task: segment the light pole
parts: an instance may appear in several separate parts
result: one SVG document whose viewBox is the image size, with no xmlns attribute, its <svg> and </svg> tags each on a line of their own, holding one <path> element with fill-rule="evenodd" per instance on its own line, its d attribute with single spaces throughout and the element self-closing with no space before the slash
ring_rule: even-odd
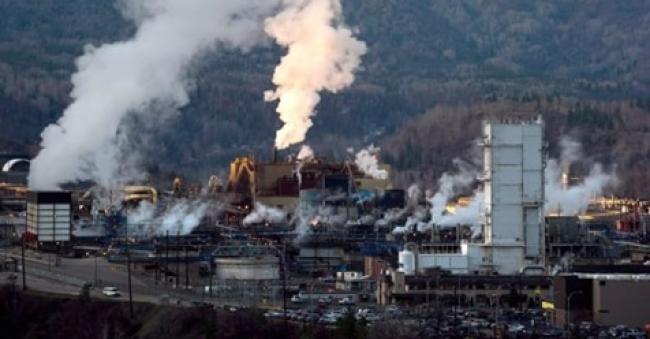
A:
<svg viewBox="0 0 650 339">
<path fill-rule="evenodd" d="M 22 237 L 21 246 L 21 261 L 22 281 L 22 285 L 23 291 L 27 291 L 26 278 L 25 255 L 25 239 L 27 234 L 27 230 L 26 229 L 23 233 Z"/>
<path fill-rule="evenodd" d="M 285 329 L 286 331 L 287 325 L 287 280 L 286 255 L 286 244 L 284 241 L 282 250 L 275 248 L 277 254 L 280 261 L 280 269 L 282 276 L 281 275 L 283 298 L 283 317 Z"/>
<path fill-rule="evenodd" d="M 440 326 L 441 318 L 442 313 L 441 313 L 439 300 L 439 296 L 441 292 L 440 285 L 440 274 L 436 274 L 436 292 L 435 296 L 436 300 L 436 308 L 437 322 L 438 326 Z"/>
<path fill-rule="evenodd" d="M 430 278 L 426 280 L 426 303 L 427 311 L 429 308 L 429 298 L 430 284 L 431 278 Z"/>
<path fill-rule="evenodd" d="M 568 327 L 571 321 L 570 313 L 571 311 L 571 298 L 576 295 L 584 293 L 580 290 L 570 292 L 567 298 L 567 305 L 566 320 L 565 325 Z"/>
<path fill-rule="evenodd" d="M 132 319 L 134 314 L 133 307 L 132 291 L 131 274 L 131 264 L 129 248 L 128 241 L 129 243 L 128 234 L 128 223 L 126 223 L 125 228 L 125 234 L 126 232 L 125 241 L 125 245 L 127 261 L 127 273 L 128 285 L 129 301 L 129 305 L 130 315 Z"/>
<path fill-rule="evenodd" d="M 94 286 L 97 287 L 98 283 L 98 259 L 97 257 L 98 253 L 95 253 L 94 264 Z"/>
<path fill-rule="evenodd" d="M 493 305 L 494 313 L 494 329 L 493 334 L 495 338 L 497 337 L 498 323 L 498 308 L 500 300 L 500 299 L 499 295 L 495 294 L 490 295 L 493 297 L 494 297 Z"/>
<path fill-rule="evenodd" d="M 212 289 L 213 281 L 213 269 L 212 267 L 214 260 L 212 256 L 213 255 L 210 255 L 209 268 L 209 284 L 208 291 L 210 300 L 211 299 L 213 295 Z"/>
</svg>

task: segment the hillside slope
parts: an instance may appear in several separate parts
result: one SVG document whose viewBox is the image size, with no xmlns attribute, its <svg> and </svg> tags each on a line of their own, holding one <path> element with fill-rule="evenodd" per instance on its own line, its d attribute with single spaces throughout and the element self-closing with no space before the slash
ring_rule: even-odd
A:
<svg viewBox="0 0 650 339">
<path fill-rule="evenodd" d="M 650 97 L 650 1 L 560 0 L 532 2 L 457 0 L 406 1 L 394 0 L 344 0 L 346 18 L 370 48 L 353 88 L 337 95 L 326 95 L 318 109 L 319 114 L 307 140 L 322 154 L 343 156 L 347 147 L 381 141 L 397 132 L 404 122 L 437 105 L 463 105 L 484 100 L 538 98 L 571 98 L 603 101 L 644 99 Z M 132 25 L 123 19 L 111 0 L 26 0 L 22 1 L 0 0 L 0 12 L 7 13 L 0 25 L 0 146 L 30 145 L 33 153 L 41 128 L 57 118 L 69 101 L 70 77 L 75 68 L 74 61 L 88 42 L 96 45 L 126 38 L 134 31 Z M 275 130 L 280 123 L 274 112 L 274 105 L 262 101 L 262 92 L 272 87 L 270 78 L 283 51 L 269 43 L 247 52 L 225 51 L 210 54 L 198 63 L 196 87 L 191 103 L 161 129 L 136 128 L 144 142 L 147 161 L 161 169 L 204 175 L 222 166 L 234 156 L 243 152 L 268 157 Z M 602 153 L 611 154 L 617 149 L 630 147 L 640 141 L 631 137 L 603 146 Z M 615 136 L 626 132 L 618 123 L 611 131 Z M 448 121 L 456 125 L 463 122 L 452 115 Z M 566 126 L 566 120 L 561 120 L 558 126 Z"/>
</svg>

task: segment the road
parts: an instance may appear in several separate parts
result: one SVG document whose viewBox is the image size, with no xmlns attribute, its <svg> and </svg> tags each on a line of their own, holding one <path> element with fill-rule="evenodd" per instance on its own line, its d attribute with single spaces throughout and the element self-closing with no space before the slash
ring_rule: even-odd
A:
<svg viewBox="0 0 650 339">
<path fill-rule="evenodd" d="M 53 293 L 72 295 L 78 295 L 84 283 L 89 283 L 96 287 L 91 289 L 91 297 L 98 298 L 128 301 L 128 277 L 125 265 L 110 263 L 103 257 L 70 258 L 58 257 L 54 254 L 42 253 L 26 249 L 25 255 L 26 259 L 27 285 L 30 289 Z M 250 302 L 246 302 L 245 298 L 227 298 L 227 300 L 209 299 L 202 288 L 198 288 L 193 292 L 186 291 L 181 288 L 175 288 L 170 284 L 155 281 L 153 277 L 141 271 L 134 271 L 132 277 L 133 300 L 137 302 L 160 303 L 189 306 L 194 301 L 208 302 L 216 305 L 249 306 Z M 17 259 L 20 266 L 20 248 L 6 248 L 0 251 L 0 257 L 5 259 L 10 258 Z M 117 287 L 121 293 L 120 297 L 113 298 L 104 296 L 101 292 L 102 288 L 107 286 Z M 0 283 L 7 283 L 8 272 L 0 276 Z M 18 286 L 22 286 L 22 278 L 19 271 L 15 282 Z M 208 279 L 202 279 L 196 284 L 202 286 L 206 285 Z M 184 282 L 182 273 L 180 283 Z"/>
</svg>

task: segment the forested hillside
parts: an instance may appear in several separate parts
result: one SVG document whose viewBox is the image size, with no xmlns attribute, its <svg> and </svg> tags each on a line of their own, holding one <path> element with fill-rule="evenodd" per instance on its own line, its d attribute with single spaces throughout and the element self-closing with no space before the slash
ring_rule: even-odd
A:
<svg viewBox="0 0 650 339">
<path fill-rule="evenodd" d="M 414 1 L 392 0 L 348 0 L 343 2 L 346 19 L 370 47 L 354 86 L 341 94 L 324 96 L 308 140 L 320 154 L 343 156 L 347 147 L 379 142 L 387 149 L 386 159 L 402 171 L 402 180 L 436 176 L 454 156 L 465 156 L 470 140 L 478 135 L 478 124 L 482 116 L 515 112 L 544 113 L 552 151 L 560 133 L 576 134 L 594 158 L 617 165 L 625 178 L 640 176 L 649 156 L 646 126 L 650 118 L 647 102 L 650 92 L 650 2 L 641 0 L 620 1 L 598 0 L 513 1 L 445 0 Z M 36 152 L 41 129 L 59 116 L 69 100 L 70 76 L 75 70 L 74 59 L 83 53 L 85 44 L 99 44 L 127 38 L 133 31 L 133 25 L 121 17 L 112 0 L 0 0 L 0 124 L 0 148 Z M 223 167 L 233 156 L 242 152 L 268 156 L 278 122 L 273 104 L 263 102 L 263 91 L 272 87 L 270 78 L 282 52 L 270 42 L 246 52 L 220 50 L 202 58 L 193 72 L 197 77 L 191 103 L 161 128 L 135 127 L 148 149 L 146 155 L 152 169 L 171 170 L 203 175 Z"/>
<path fill-rule="evenodd" d="M 464 105 L 438 105 L 424 114 L 405 123 L 398 132 L 383 141 L 384 157 L 399 170 L 398 180 L 404 184 L 415 182 L 427 183 L 431 187 L 440 175 L 449 168 L 455 157 L 471 162 L 481 162 L 479 146 L 481 131 L 481 122 L 485 119 L 500 120 L 535 119 L 541 115 L 545 122 L 545 136 L 549 156 L 558 159 L 561 151 L 559 143 L 563 135 L 581 143 L 583 156 L 580 162 L 585 172 L 573 174 L 582 175 L 596 162 L 606 165 L 609 171 L 616 171 L 620 180 L 617 193 L 635 196 L 650 197 L 646 182 L 650 165 L 650 102 L 622 102 L 582 101 L 562 99 L 527 99 L 515 101 L 488 101 Z"/>
</svg>

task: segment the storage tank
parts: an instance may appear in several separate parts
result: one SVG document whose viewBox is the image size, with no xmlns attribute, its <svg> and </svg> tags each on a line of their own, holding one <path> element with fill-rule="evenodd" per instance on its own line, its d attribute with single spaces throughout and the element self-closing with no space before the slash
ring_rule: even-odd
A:
<svg viewBox="0 0 650 339">
<path fill-rule="evenodd" d="M 262 246 L 246 244 L 244 245 L 230 245 L 220 246 L 215 249 L 212 254 L 214 262 L 216 268 L 215 273 L 216 277 L 221 280 L 252 280 L 259 281 L 280 279 L 281 262 L 276 249 L 269 246 Z"/>
<path fill-rule="evenodd" d="M 398 267 L 399 267 L 398 271 L 402 272 L 406 275 L 414 275 L 416 267 L 415 266 L 415 255 L 413 251 L 405 249 L 398 253 Z"/>
</svg>

